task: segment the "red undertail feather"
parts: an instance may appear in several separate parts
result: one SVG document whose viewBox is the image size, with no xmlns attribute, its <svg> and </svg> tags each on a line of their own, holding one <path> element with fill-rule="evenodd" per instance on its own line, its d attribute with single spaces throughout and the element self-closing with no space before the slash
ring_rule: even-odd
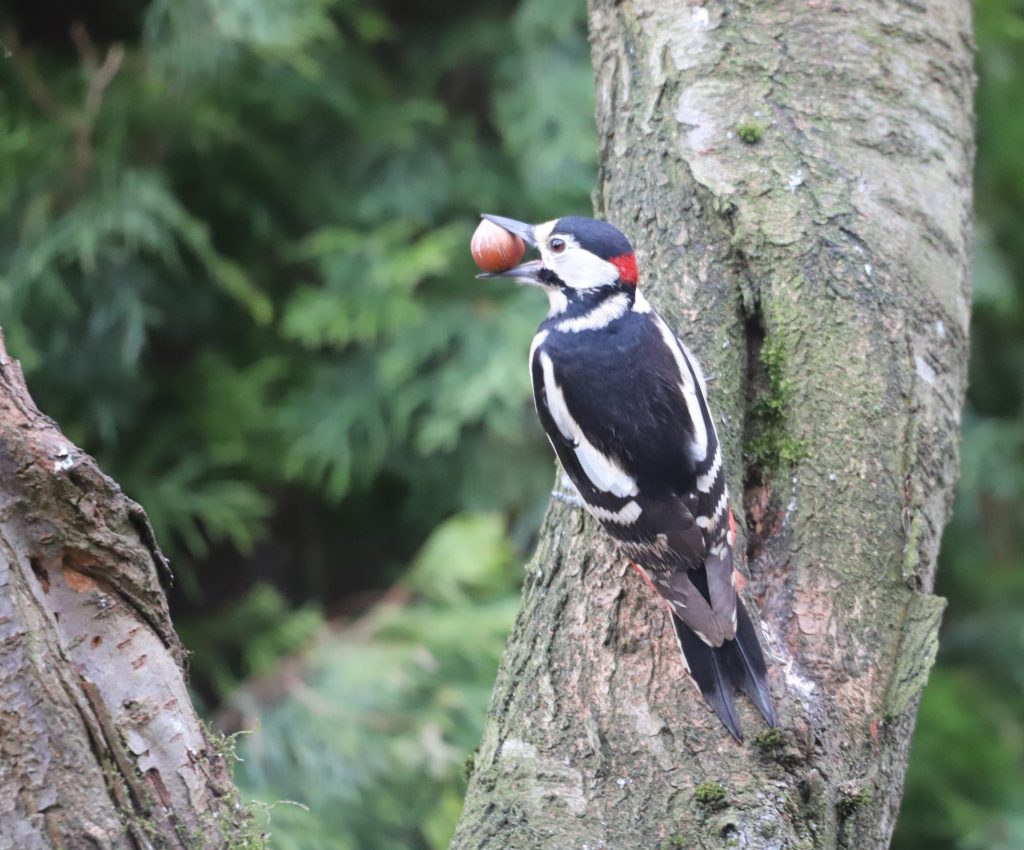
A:
<svg viewBox="0 0 1024 850">
<path fill-rule="evenodd" d="M 630 560 L 630 564 L 640 577 L 641 577 L 651 590 L 657 593 L 656 589 L 644 570 L 643 570 L 634 562 Z"/>
</svg>

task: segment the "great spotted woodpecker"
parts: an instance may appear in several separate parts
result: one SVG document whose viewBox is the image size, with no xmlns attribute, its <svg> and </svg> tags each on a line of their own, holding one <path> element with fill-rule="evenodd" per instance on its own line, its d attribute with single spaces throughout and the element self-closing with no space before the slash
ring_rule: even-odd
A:
<svg viewBox="0 0 1024 850">
<path fill-rule="evenodd" d="M 743 739 L 732 695 L 737 687 L 747 694 L 771 727 L 776 725 L 763 656 L 751 619 L 738 599 L 733 557 L 735 531 L 718 439 L 709 409 L 704 378 L 696 360 L 639 291 L 637 265 L 630 241 L 608 222 L 573 216 L 534 225 L 494 215 L 482 216 L 539 249 L 540 258 L 483 277 L 504 277 L 543 288 L 551 306 L 533 341 L 529 360 L 538 417 L 563 467 L 590 512 L 625 552 L 638 572 L 668 605 L 685 665 L 703 695 L 736 740 Z"/>
</svg>

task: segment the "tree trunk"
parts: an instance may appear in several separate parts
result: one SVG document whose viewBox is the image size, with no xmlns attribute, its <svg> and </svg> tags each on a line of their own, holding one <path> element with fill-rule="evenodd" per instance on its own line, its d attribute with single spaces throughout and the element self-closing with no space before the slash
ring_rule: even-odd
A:
<svg viewBox="0 0 1024 850">
<path fill-rule="evenodd" d="M 769 734 L 746 699 L 739 699 L 747 741 L 735 744 L 686 678 L 665 611 L 609 545 L 594 521 L 563 505 L 552 504 L 526 578 L 522 610 L 509 640 L 453 848 L 885 848 L 895 823 L 918 699 L 935 654 L 943 600 L 931 594 L 940 533 L 950 511 L 968 348 L 973 86 L 969 6 L 966 2 L 756 0 L 699 5 L 656 0 L 591 0 L 590 17 L 602 166 L 595 207 L 634 238 L 648 294 L 705 364 L 734 494 L 744 494 L 748 608 L 759 613 L 781 728 Z"/>
<path fill-rule="evenodd" d="M 157 573 L 167 569 L 145 514 L 38 410 L 28 395 L 18 362 L 9 359 L 0 334 L 0 850 L 148 850 L 152 848 L 221 848 L 231 839 L 259 841 L 239 800 L 223 755 L 214 746 L 192 708 L 185 685 L 184 651 L 172 627 Z"/>
</svg>

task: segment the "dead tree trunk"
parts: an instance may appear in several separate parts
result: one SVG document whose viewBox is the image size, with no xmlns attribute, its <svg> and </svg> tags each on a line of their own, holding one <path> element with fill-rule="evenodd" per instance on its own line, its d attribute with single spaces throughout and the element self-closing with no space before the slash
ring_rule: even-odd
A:
<svg viewBox="0 0 1024 850">
<path fill-rule="evenodd" d="M 19 364 L 8 357 L 0 335 L 0 850 L 186 850 L 227 847 L 229 839 L 257 838 L 239 801 L 222 754 L 215 749 L 193 709 L 185 686 L 184 652 L 172 627 L 157 573 L 167 569 L 145 514 L 37 409 L 26 391 Z"/>
<path fill-rule="evenodd" d="M 885 849 L 896 819 L 918 698 L 933 659 L 943 600 L 931 594 L 940 534 L 950 508 L 967 354 L 972 138 L 970 5 L 959 0 L 870 2 L 784 0 L 694 3 L 590 0 L 602 167 L 595 207 L 635 238 L 647 292 L 706 364 L 734 494 L 744 494 L 749 601 L 760 614 L 782 729 L 767 735 L 746 700 L 741 707 L 748 742 L 734 743 L 684 676 L 664 610 L 607 544 L 593 521 L 564 506 L 552 505 L 526 579 L 522 611 L 509 641 L 453 848 L 846 848 Z"/>
</svg>

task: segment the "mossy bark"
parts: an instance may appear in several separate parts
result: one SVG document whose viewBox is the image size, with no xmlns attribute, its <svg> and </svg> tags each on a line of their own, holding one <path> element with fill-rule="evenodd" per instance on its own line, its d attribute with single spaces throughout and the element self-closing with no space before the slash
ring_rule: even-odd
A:
<svg viewBox="0 0 1024 850">
<path fill-rule="evenodd" d="M 18 363 L 8 357 L 0 334 L 0 850 L 191 850 L 258 846 L 245 809 L 240 806 L 223 754 L 214 747 L 192 708 L 185 685 L 185 653 L 173 629 L 158 574 L 167 569 L 145 514 L 37 409 L 28 394 Z"/>
<path fill-rule="evenodd" d="M 589 519 L 562 504 L 552 504 L 525 582 L 522 611 L 510 637 L 453 848 L 858 848 L 885 848 L 895 823 L 918 699 L 933 660 L 943 601 L 931 594 L 941 531 L 950 511 L 968 347 L 973 85 L 969 5 L 960 0 L 848 2 L 788 0 L 685 4 L 656 0 L 591 0 L 590 17 L 602 166 L 594 207 L 633 237 L 647 293 L 706 365 L 734 495 L 742 493 L 748 605 L 760 612 L 781 733 L 767 735 L 749 703 L 740 700 L 747 744 L 733 742 L 684 676 L 666 614 Z M 736 131 L 755 123 L 764 129 L 756 139 Z"/>
</svg>

